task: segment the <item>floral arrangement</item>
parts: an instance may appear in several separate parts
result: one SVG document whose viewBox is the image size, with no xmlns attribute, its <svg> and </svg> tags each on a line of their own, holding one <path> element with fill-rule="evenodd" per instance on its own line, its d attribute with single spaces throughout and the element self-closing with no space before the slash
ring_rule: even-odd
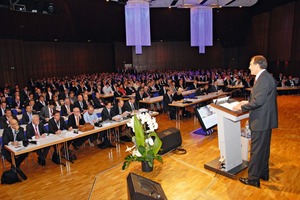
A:
<svg viewBox="0 0 300 200">
<path fill-rule="evenodd" d="M 127 146 L 126 152 L 132 153 L 125 157 L 125 160 L 122 167 L 123 170 L 127 168 L 132 161 L 147 162 L 150 167 L 153 167 L 154 158 L 155 159 L 162 163 L 162 157 L 158 153 L 162 145 L 161 141 L 157 135 L 154 130 L 158 129 L 158 125 L 155 118 L 150 116 L 148 113 L 139 113 L 141 114 L 136 114 L 132 117 L 131 121 L 127 123 L 127 126 L 132 128 L 135 135 L 131 138 L 134 144 L 131 148 Z"/>
</svg>

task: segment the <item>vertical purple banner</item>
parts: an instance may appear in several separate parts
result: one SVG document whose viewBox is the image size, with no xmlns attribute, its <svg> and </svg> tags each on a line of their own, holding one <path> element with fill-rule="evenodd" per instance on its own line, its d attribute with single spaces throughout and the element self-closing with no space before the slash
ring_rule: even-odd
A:
<svg viewBox="0 0 300 200">
<path fill-rule="evenodd" d="M 129 46 L 135 46 L 136 55 L 137 54 L 142 54 L 142 46 L 151 46 L 150 31 L 150 22 L 149 7 L 149 3 L 145 1 L 141 0 L 129 0 L 126 5 L 125 7 L 126 37 L 126 45 Z"/>
<path fill-rule="evenodd" d="M 190 10 L 190 15 L 191 35 L 191 47 L 195 46 L 199 47 L 199 53 L 205 53 L 205 46 L 212 46 L 213 44 L 213 36 L 212 19 L 213 21 L 212 12 L 212 8 L 210 7 L 202 6 L 198 6 L 196 7 L 192 7 Z"/>
</svg>

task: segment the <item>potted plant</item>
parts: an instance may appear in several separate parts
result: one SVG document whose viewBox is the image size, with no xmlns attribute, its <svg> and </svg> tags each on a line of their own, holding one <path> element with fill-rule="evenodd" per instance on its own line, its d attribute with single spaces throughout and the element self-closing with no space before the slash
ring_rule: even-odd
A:
<svg viewBox="0 0 300 200">
<path fill-rule="evenodd" d="M 132 153 L 125 157 L 125 160 L 122 167 L 123 170 L 127 168 L 132 161 L 138 161 L 142 162 L 142 171 L 153 171 L 153 164 L 155 159 L 162 163 L 162 157 L 158 153 L 162 145 L 162 143 L 160 139 L 157 135 L 154 130 L 158 128 L 158 125 L 155 118 L 150 116 L 148 113 L 140 113 L 134 115 L 131 120 L 127 125 L 132 128 L 135 135 L 131 138 L 134 143 L 133 147 L 127 147 L 126 152 Z"/>
</svg>

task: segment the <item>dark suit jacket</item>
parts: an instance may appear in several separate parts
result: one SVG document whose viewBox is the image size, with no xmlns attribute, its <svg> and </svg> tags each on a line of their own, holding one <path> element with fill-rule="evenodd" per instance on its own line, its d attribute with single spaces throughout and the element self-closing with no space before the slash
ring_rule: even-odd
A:
<svg viewBox="0 0 300 200">
<path fill-rule="evenodd" d="M 174 93 L 173 98 L 174 101 L 179 101 L 185 98 L 183 96 L 182 94 L 178 95 L 177 93 L 178 92 Z"/>
<path fill-rule="evenodd" d="M 4 115 L 5 116 L 1 116 L 0 119 L 0 124 L 2 128 L 3 129 L 8 128 L 8 125 L 6 116 Z M 11 115 L 13 116 L 13 119 L 17 120 L 19 123 L 19 121 L 15 115 Z"/>
<path fill-rule="evenodd" d="M 92 101 L 93 106 L 94 104 L 94 108 L 100 108 L 104 107 L 104 102 L 100 99 L 94 98 Z"/>
<path fill-rule="evenodd" d="M 200 88 L 198 88 L 195 92 L 195 96 L 205 95 L 206 94 L 205 91 Z"/>
<path fill-rule="evenodd" d="M 15 108 L 22 109 L 24 106 L 23 102 L 20 100 L 20 104 L 19 102 L 20 106 L 18 106 L 18 104 L 14 101 L 12 102 L 11 107 L 11 108 Z"/>
<path fill-rule="evenodd" d="M 25 113 L 22 114 L 22 124 L 28 124 L 30 120 L 28 115 L 26 111 Z M 33 116 L 33 113 L 32 114 Z"/>
<path fill-rule="evenodd" d="M 43 104 L 38 101 L 36 101 L 34 105 L 34 109 L 37 111 L 39 111 L 45 106 Z"/>
<path fill-rule="evenodd" d="M 197 89 L 198 87 L 198 83 L 195 87 L 194 82 L 190 87 L 191 91 L 193 89 Z"/>
<path fill-rule="evenodd" d="M 132 109 L 129 101 L 127 101 L 125 102 L 123 107 L 124 111 L 132 112 L 133 110 Z M 137 108 L 136 104 L 133 104 L 135 110 L 137 110 Z"/>
<path fill-rule="evenodd" d="M 87 105 L 85 101 L 82 101 L 83 105 L 83 107 L 81 107 L 79 101 L 78 100 L 74 102 L 74 108 L 77 107 L 81 110 L 79 111 L 82 112 L 87 109 L 88 106 Z"/>
<path fill-rule="evenodd" d="M 32 139 L 33 136 L 35 136 L 35 130 L 32 123 L 29 123 L 26 127 L 26 135 L 27 139 Z M 44 133 L 48 133 L 47 128 L 46 130 L 45 126 L 41 123 L 38 124 L 38 129 L 41 136 Z"/>
<path fill-rule="evenodd" d="M 135 88 L 133 87 L 126 87 L 126 93 L 127 95 L 131 95 L 131 94 L 136 92 Z"/>
<path fill-rule="evenodd" d="M 111 108 L 111 116 L 113 117 L 120 114 L 119 112 L 119 108 L 117 104 L 115 105 Z M 121 115 L 124 111 L 124 105 L 121 109 L 121 113 L 122 111 Z"/>
<path fill-rule="evenodd" d="M 277 100 L 277 89 L 275 81 L 271 75 L 267 71 L 263 71 L 258 78 L 252 89 L 250 97 L 249 103 L 242 106 L 242 111 L 250 111 L 249 118 L 250 129 L 253 131 L 263 131 L 272 129 L 278 127 L 278 123 Z"/>
<path fill-rule="evenodd" d="M 104 107 L 101 114 L 102 120 L 104 121 L 109 119 L 110 121 L 112 118 L 112 113 L 110 109 L 110 113 L 109 113 L 107 108 L 105 107 Z"/>
<path fill-rule="evenodd" d="M 170 111 L 170 108 L 169 104 L 172 103 L 173 99 L 172 94 L 171 96 L 171 100 L 168 94 L 164 94 L 163 97 L 163 108 L 165 112 Z"/>
<path fill-rule="evenodd" d="M 61 107 L 61 115 L 64 116 L 68 116 L 68 112 L 66 106 L 64 105 L 62 106 Z M 74 106 L 73 104 L 70 104 L 70 110 L 72 113 Z"/>
<path fill-rule="evenodd" d="M 60 117 L 59 123 L 59 127 L 58 129 L 57 124 L 55 120 L 53 119 L 55 118 L 51 118 L 48 123 L 49 129 L 49 133 L 51 133 L 56 134 L 54 133 L 58 130 L 68 130 L 69 127 L 68 127 L 66 123 L 62 117 Z"/>
<path fill-rule="evenodd" d="M 118 91 L 114 91 L 114 97 L 122 97 L 122 93 Z"/>
<path fill-rule="evenodd" d="M 5 128 L 3 132 L 2 143 L 3 143 L 2 146 L 2 150 L 4 154 L 4 150 L 6 152 L 5 155 L 9 155 L 9 153 L 4 147 L 4 145 L 8 145 L 8 143 L 14 141 L 14 136 L 11 128 L 9 127 L 10 128 Z M 26 138 L 24 134 L 24 130 L 21 126 L 19 129 L 19 132 L 17 134 L 16 141 L 21 141 L 26 140 Z"/>
<path fill-rule="evenodd" d="M 217 89 L 214 85 L 210 85 L 210 88 L 209 86 L 208 91 L 209 93 L 214 92 L 218 92 L 219 89 L 217 85 Z"/>
<path fill-rule="evenodd" d="M 76 127 L 76 122 L 74 114 L 71 114 L 68 118 L 68 126 L 73 128 L 76 129 L 79 127 L 77 125 Z M 82 115 L 81 116 L 81 117 L 79 121 L 79 125 L 84 125 L 85 123 L 85 121 Z"/>
</svg>

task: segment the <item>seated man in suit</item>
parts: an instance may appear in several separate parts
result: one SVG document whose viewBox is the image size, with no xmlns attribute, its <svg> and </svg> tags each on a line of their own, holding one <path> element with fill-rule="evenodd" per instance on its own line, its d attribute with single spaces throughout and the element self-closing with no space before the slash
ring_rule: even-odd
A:
<svg viewBox="0 0 300 200">
<path fill-rule="evenodd" d="M 85 123 L 85 121 L 82 114 L 81 113 L 80 109 L 78 107 L 74 107 L 73 112 L 68 118 L 68 126 L 73 128 L 74 129 L 78 129 L 79 125 L 84 125 Z M 75 149 L 77 150 L 88 138 L 86 135 L 85 137 L 83 137 L 73 140 L 72 144 L 74 148 Z"/>
<path fill-rule="evenodd" d="M 72 131 L 72 127 L 69 127 L 61 116 L 59 111 L 54 111 L 53 116 L 49 121 L 48 125 L 49 127 L 49 133 L 56 134 L 61 134 L 61 131 L 64 130 Z"/>
<path fill-rule="evenodd" d="M 10 119 L 9 123 L 10 127 L 5 128 L 3 132 L 3 140 L 2 153 L 5 158 L 11 163 L 12 161 L 10 152 L 4 148 L 4 145 L 7 145 L 20 146 L 22 141 L 26 140 L 26 138 L 24 134 L 24 129 L 18 125 L 18 121 L 14 119 Z M 27 178 L 25 174 L 20 170 L 20 166 L 22 162 L 28 155 L 28 153 L 24 153 L 17 156 L 15 156 L 15 162 L 16 166 L 13 166 L 11 167 L 16 169 L 16 170 L 22 178 L 22 179 L 26 180 Z"/>
<path fill-rule="evenodd" d="M 192 82 L 194 83 L 190 86 L 191 91 L 193 89 L 197 89 L 198 87 L 198 81 L 196 79 Z"/>
<path fill-rule="evenodd" d="M 55 134 L 59 135 L 64 130 L 72 131 L 72 127 L 68 127 L 68 126 L 64 120 L 63 116 L 62 118 L 59 111 L 54 111 L 53 116 L 49 121 L 48 123 L 49 129 L 49 133 Z M 54 146 L 55 152 L 57 152 L 56 146 Z M 71 143 L 72 142 L 68 142 L 68 147 Z"/>
<path fill-rule="evenodd" d="M 46 102 L 44 100 L 44 96 L 40 95 L 39 98 L 39 100 L 35 103 L 34 108 L 34 110 L 39 111 L 45 106 L 46 106 Z"/>
<path fill-rule="evenodd" d="M 64 105 L 61 106 L 61 115 L 64 116 L 68 116 L 72 114 L 74 106 L 71 103 L 69 98 L 66 98 L 64 101 Z"/>
<path fill-rule="evenodd" d="M 16 110 L 18 113 L 19 114 L 23 113 L 22 112 L 22 109 L 24 106 L 22 101 L 21 100 L 20 96 L 18 95 L 16 96 L 15 96 L 14 100 L 11 105 L 11 108 Z"/>
<path fill-rule="evenodd" d="M 104 121 L 113 119 L 112 118 L 111 112 L 112 104 L 111 102 L 106 102 L 105 106 L 102 111 L 101 114 L 102 120 Z"/>
<path fill-rule="evenodd" d="M 42 120 L 44 124 L 47 123 L 49 122 L 47 121 L 49 121 L 52 116 L 53 118 L 53 114 L 55 110 L 55 105 L 54 101 L 50 101 L 48 105 L 43 107 L 40 112 L 39 115 L 40 115 L 40 119 Z"/>
<path fill-rule="evenodd" d="M 208 90 L 210 94 L 211 93 L 214 92 L 218 92 L 219 88 L 217 84 L 217 80 L 216 82 L 213 82 L 215 83 L 211 85 Z"/>
<path fill-rule="evenodd" d="M 146 105 L 142 103 L 138 102 L 141 100 L 143 100 L 144 96 L 144 89 L 142 88 L 140 88 L 136 94 L 135 99 L 136 104 L 138 107 L 139 108 L 146 107 Z"/>
<path fill-rule="evenodd" d="M 111 102 L 106 102 L 106 104 L 101 113 L 102 120 L 104 121 L 108 120 L 112 120 L 112 112 L 111 110 L 112 106 Z M 100 138 L 101 138 L 103 142 L 102 143 L 97 145 L 99 148 L 104 149 L 108 147 L 115 147 L 115 146 L 111 144 L 109 140 L 107 138 L 107 131 L 102 131 L 100 134 Z"/>
<path fill-rule="evenodd" d="M 123 110 L 126 111 L 131 112 L 131 113 L 135 111 L 136 109 L 137 111 L 137 107 L 135 102 L 135 98 L 134 96 L 130 96 L 128 101 L 124 103 L 124 107 Z"/>
<path fill-rule="evenodd" d="M 0 117 L 5 115 L 5 111 L 7 108 L 7 104 L 4 100 L 2 103 L 1 101 L 0 112 Z"/>
<path fill-rule="evenodd" d="M 22 115 L 22 124 L 27 124 L 31 123 L 33 115 L 32 109 L 30 105 L 27 105 L 25 111 Z"/>
<path fill-rule="evenodd" d="M 127 111 L 127 113 L 124 109 L 124 101 L 120 99 L 119 101 L 118 99 L 118 103 L 111 108 L 111 113 L 112 119 L 116 121 L 120 121 L 122 118 L 123 117 L 128 117 L 126 116 L 130 113 Z"/>
<path fill-rule="evenodd" d="M 6 109 L 5 111 L 5 115 L 0 117 L 0 124 L 3 129 L 8 128 L 9 124 L 9 122 L 11 119 L 15 119 L 19 124 L 19 122 L 16 116 L 12 114 L 12 111 L 10 109 Z"/>
<path fill-rule="evenodd" d="M 94 108 L 103 108 L 105 105 L 104 101 L 101 99 L 101 94 L 97 91 L 95 94 L 95 98 L 92 99 L 92 103 L 94 106 Z"/>
<path fill-rule="evenodd" d="M 44 138 L 46 137 L 46 135 L 48 132 L 43 124 L 44 123 L 40 123 L 40 119 L 38 115 L 33 115 L 32 118 L 32 122 L 27 125 L 26 128 L 26 135 L 28 139 L 32 139 L 32 137 L 35 137 L 35 139 Z M 46 164 L 46 158 L 50 149 L 50 147 L 45 147 L 45 148 L 37 150 L 36 152 L 38 156 L 38 164 L 42 165 L 40 166 L 45 166 Z"/>
<path fill-rule="evenodd" d="M 81 113 L 83 113 L 86 109 L 87 111 L 87 105 L 83 98 L 83 97 L 80 93 L 77 97 L 77 101 L 74 102 L 74 109 L 75 107 L 79 108 Z"/>
<path fill-rule="evenodd" d="M 208 87 L 209 89 L 209 84 L 205 84 L 203 88 L 200 87 L 196 89 L 195 94 L 195 96 L 207 95 L 209 92 Z"/>
<path fill-rule="evenodd" d="M 172 90 L 167 89 L 167 93 L 164 95 L 163 96 L 163 106 L 164 112 L 168 112 L 168 113 L 170 117 L 170 119 L 176 119 L 176 108 L 172 106 L 168 106 L 173 102 L 173 97 Z"/>
</svg>

